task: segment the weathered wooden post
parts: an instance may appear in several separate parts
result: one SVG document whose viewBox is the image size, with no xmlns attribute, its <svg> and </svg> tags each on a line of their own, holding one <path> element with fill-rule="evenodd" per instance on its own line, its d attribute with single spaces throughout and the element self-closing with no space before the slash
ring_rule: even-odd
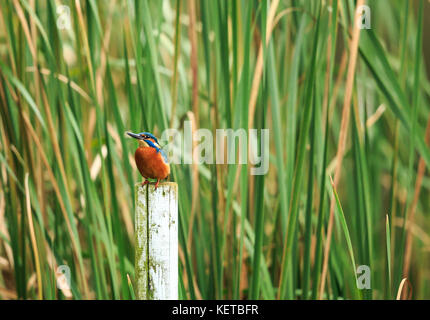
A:
<svg viewBox="0 0 430 320">
<path fill-rule="evenodd" d="M 135 185 L 135 235 L 136 239 L 135 250 L 135 261 L 136 295 L 137 299 L 152 300 L 171 300 L 178 299 L 178 225 L 177 221 L 178 211 L 178 191 L 177 184 L 172 182 L 160 183 L 157 189 L 152 185 L 141 186 L 141 183 Z"/>
</svg>

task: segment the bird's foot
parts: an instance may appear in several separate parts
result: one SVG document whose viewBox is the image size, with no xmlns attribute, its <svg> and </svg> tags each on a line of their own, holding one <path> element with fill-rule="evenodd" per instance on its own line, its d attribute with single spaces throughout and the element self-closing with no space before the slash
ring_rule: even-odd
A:
<svg viewBox="0 0 430 320">
<path fill-rule="evenodd" d="M 156 184 L 155 182 L 155 189 L 157 189 L 159 184 L 160 180 L 157 180 Z"/>
<path fill-rule="evenodd" d="M 144 180 L 146 181 L 142 182 L 141 186 L 145 186 L 145 185 L 150 183 L 150 181 L 146 179 Z"/>
</svg>

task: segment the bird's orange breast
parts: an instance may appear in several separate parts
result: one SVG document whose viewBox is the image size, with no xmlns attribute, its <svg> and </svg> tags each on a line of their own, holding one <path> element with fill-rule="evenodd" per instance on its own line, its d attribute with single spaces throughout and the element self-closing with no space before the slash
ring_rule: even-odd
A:
<svg viewBox="0 0 430 320">
<path fill-rule="evenodd" d="M 167 178 L 170 173 L 170 166 L 164 160 L 160 152 L 153 148 L 149 147 L 137 147 L 135 154 L 135 159 L 136 165 L 139 171 L 143 177 L 148 178 L 154 179 L 158 179 L 162 180 Z"/>
</svg>

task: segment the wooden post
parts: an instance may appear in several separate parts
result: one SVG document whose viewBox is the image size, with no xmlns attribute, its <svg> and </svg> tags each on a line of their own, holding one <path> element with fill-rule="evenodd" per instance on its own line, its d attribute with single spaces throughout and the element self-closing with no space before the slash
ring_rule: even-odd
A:
<svg viewBox="0 0 430 320">
<path fill-rule="evenodd" d="M 160 183 L 156 190 L 153 184 L 142 186 L 140 183 L 135 185 L 135 257 L 136 297 L 142 300 L 173 300 L 178 299 L 178 225 L 177 221 L 178 211 L 178 191 L 177 184 L 172 182 Z"/>
</svg>

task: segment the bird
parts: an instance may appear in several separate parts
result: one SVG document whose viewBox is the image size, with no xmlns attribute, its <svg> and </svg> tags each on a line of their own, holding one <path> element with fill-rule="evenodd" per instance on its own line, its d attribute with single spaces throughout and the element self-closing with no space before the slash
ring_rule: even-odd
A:
<svg viewBox="0 0 430 320">
<path fill-rule="evenodd" d="M 128 135 L 138 140 L 139 145 L 135 152 L 135 159 L 136 165 L 140 173 L 145 180 L 142 184 L 142 186 L 150 183 L 148 178 L 158 180 L 155 184 L 155 189 L 157 189 L 160 181 L 166 179 L 170 173 L 170 167 L 166 153 L 161 148 L 156 137 L 152 134 L 148 132 L 135 133 L 131 132 L 127 132 Z"/>
</svg>

